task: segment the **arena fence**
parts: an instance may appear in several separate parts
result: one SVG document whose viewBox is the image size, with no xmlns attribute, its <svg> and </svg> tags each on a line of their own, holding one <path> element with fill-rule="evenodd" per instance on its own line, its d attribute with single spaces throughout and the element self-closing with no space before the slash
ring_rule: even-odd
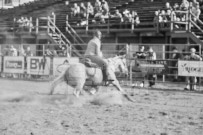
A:
<svg viewBox="0 0 203 135">
<path fill-rule="evenodd" d="M 186 44 L 177 44 L 173 45 L 167 44 L 133 44 L 127 45 L 124 43 L 114 44 L 103 44 L 102 46 L 103 54 L 106 58 L 113 57 L 116 55 L 122 55 L 126 54 L 128 67 L 129 67 L 129 76 L 127 77 L 121 74 L 117 74 L 118 79 L 125 85 L 131 86 L 140 84 L 140 82 L 145 82 L 147 84 L 151 75 L 156 75 L 156 79 L 155 82 L 159 84 L 171 83 L 179 85 L 180 84 L 185 84 L 185 76 L 194 76 L 198 77 L 199 82 L 199 86 L 201 85 L 202 66 L 202 62 L 195 63 L 184 61 L 180 61 L 183 63 L 175 66 L 171 63 L 179 61 L 176 59 L 172 59 L 172 50 L 175 46 L 178 51 L 184 55 L 188 55 L 186 54 L 189 53 L 189 49 L 193 47 L 197 50 L 196 54 L 201 55 L 201 45 L 193 44 L 188 45 Z M 38 79 L 49 80 L 58 75 L 70 64 L 79 62 L 79 57 L 72 57 L 68 58 L 64 55 L 59 54 L 63 54 L 63 50 L 57 50 L 58 45 L 50 44 L 38 44 L 40 45 L 32 44 L 15 44 L 14 47 L 18 51 L 17 56 L 10 56 L 4 52 L 8 51 L 10 45 L 1 45 L 1 49 L 0 66 L 1 77 L 9 78 L 24 79 L 36 80 Z M 157 56 L 156 60 L 144 59 L 137 59 L 136 55 L 142 45 L 145 47 L 145 53 L 149 55 L 148 48 L 152 47 Z M 87 46 L 86 44 L 74 44 L 73 46 L 78 49 L 82 55 Z M 23 53 L 29 46 L 33 55 L 23 55 Z M 173 82 L 175 76 L 179 76 L 177 81 Z M 189 65 L 184 67 L 180 65 Z M 182 87 L 181 85 L 178 87 Z"/>
</svg>

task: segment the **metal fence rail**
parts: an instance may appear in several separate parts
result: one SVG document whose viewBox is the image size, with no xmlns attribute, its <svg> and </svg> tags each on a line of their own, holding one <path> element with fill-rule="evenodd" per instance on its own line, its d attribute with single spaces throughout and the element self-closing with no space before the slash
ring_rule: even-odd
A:
<svg viewBox="0 0 203 135">
<path fill-rule="evenodd" d="M 185 84 L 185 77 L 179 77 L 181 81 L 173 82 L 174 77 L 179 74 L 173 70 L 178 71 L 178 67 L 170 64 L 173 62 L 177 62 L 178 60 L 172 58 L 173 51 L 172 50 L 175 46 L 179 51 L 180 53 L 187 54 L 190 48 L 192 47 L 196 48 L 198 55 L 202 55 L 201 50 L 201 46 L 196 44 L 184 45 L 186 44 L 178 44 L 174 45 L 166 44 L 133 44 L 127 45 L 124 43 L 115 44 L 111 43 L 112 44 L 103 44 L 102 47 L 103 54 L 105 58 L 114 57 L 115 55 L 122 54 L 120 55 L 126 54 L 128 69 L 129 67 L 129 78 L 121 74 L 117 76 L 120 81 L 131 86 L 138 82 L 149 82 L 149 77 L 153 72 L 157 77 L 155 81 L 157 83 L 166 83 L 181 84 Z M 69 63 L 79 62 L 79 58 L 77 57 L 68 58 L 63 55 L 54 55 L 54 50 L 60 54 L 64 54 L 59 52 L 64 50 L 57 50 L 56 45 L 52 44 L 15 44 L 14 47 L 18 52 L 18 56 L 9 56 L 4 52 L 12 45 L 1 45 L 0 49 L 1 51 L 0 63 L 1 67 L 0 66 L 1 77 L 21 79 L 26 79 L 35 80 L 40 79 L 49 80 L 58 75 L 63 70 L 67 67 Z M 146 47 L 145 48 L 145 52 L 147 53 L 149 47 L 153 48 L 157 55 L 157 60 L 141 59 L 136 58 L 136 52 L 139 52 L 139 48 L 142 46 Z M 83 55 L 87 46 L 87 44 L 74 44 L 75 48 L 80 48 L 80 51 Z M 24 55 L 21 51 L 27 49 L 25 48 L 30 47 L 33 54 L 32 56 Z M 201 77 L 198 77 L 199 85 L 201 85 Z M 47 54 L 47 50 L 53 53 L 53 55 Z M 181 52 L 184 48 L 185 52 Z M 68 59 L 68 63 L 66 63 Z"/>
</svg>

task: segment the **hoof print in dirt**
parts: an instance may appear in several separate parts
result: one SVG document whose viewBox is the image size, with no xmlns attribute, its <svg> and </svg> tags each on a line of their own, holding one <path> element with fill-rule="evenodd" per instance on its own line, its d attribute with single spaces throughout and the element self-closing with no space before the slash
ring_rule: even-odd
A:
<svg viewBox="0 0 203 135">
<path fill-rule="evenodd" d="M 166 116 L 168 114 L 164 112 L 159 112 L 159 114 L 163 115 L 161 116 Z"/>
</svg>

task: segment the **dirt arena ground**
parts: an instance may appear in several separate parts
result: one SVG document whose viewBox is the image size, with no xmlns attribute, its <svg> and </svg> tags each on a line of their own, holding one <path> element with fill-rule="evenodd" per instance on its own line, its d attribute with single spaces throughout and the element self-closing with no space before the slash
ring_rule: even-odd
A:
<svg viewBox="0 0 203 135">
<path fill-rule="evenodd" d="M 72 89 L 63 84 L 56 88 L 56 93 L 52 96 L 47 95 L 50 83 L 48 82 L 39 82 L 7 80 L 0 79 L 0 135 L 203 135 L 203 94 L 199 93 L 180 91 L 166 91 L 143 89 L 136 89 L 124 88 L 135 101 L 135 103 L 129 102 L 112 87 L 102 87 L 97 95 L 93 96 L 85 95 L 78 99 L 71 95 Z M 60 95 L 66 93 L 67 97 Z"/>
</svg>

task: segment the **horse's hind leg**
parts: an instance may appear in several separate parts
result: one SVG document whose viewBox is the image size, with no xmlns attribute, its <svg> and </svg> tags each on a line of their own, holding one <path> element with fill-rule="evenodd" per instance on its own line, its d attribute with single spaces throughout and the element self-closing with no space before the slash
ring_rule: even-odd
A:
<svg viewBox="0 0 203 135">
<path fill-rule="evenodd" d="M 55 79 L 54 80 L 51 85 L 50 92 L 49 94 L 52 95 L 56 86 L 64 81 L 64 74 L 61 75 Z"/>
<path fill-rule="evenodd" d="M 78 82 L 73 93 L 77 98 L 78 98 L 83 90 L 84 85 L 85 83 L 85 79 L 83 80 L 78 81 Z"/>
</svg>

